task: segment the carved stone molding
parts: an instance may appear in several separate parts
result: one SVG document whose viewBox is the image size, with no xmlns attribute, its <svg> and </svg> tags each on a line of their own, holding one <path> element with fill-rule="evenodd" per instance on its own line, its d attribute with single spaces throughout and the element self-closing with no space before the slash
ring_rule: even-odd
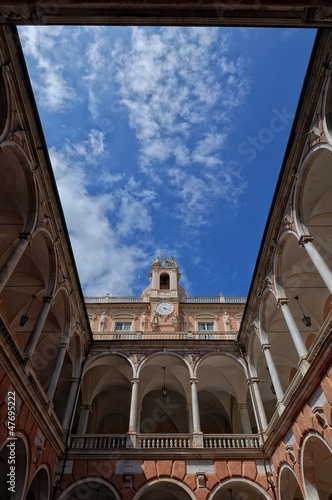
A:
<svg viewBox="0 0 332 500">
<path fill-rule="evenodd" d="M 19 5 L 0 6 L 0 13 L 3 18 L 7 20 L 14 21 L 20 21 L 29 19 L 29 18 L 31 14 L 30 7 L 27 3 Z"/>
<path fill-rule="evenodd" d="M 329 426 L 328 425 L 327 419 L 322 407 L 317 406 L 311 409 L 314 415 L 317 419 L 322 428 L 325 429 Z"/>
<path fill-rule="evenodd" d="M 286 451 L 290 458 L 293 464 L 295 464 L 297 462 L 294 450 L 293 445 L 286 445 Z"/>
</svg>

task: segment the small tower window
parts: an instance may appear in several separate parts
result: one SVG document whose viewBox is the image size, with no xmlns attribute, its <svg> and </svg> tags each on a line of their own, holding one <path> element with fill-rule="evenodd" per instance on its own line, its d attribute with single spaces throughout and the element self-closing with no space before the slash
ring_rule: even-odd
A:
<svg viewBox="0 0 332 500">
<path fill-rule="evenodd" d="M 166 273 L 164 273 L 160 275 L 160 289 L 170 289 L 170 278 L 168 274 Z"/>
</svg>

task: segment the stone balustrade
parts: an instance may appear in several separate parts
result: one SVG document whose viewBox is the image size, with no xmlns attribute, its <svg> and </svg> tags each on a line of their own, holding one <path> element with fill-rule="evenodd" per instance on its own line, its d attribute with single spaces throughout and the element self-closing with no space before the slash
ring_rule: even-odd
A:
<svg viewBox="0 0 332 500">
<path fill-rule="evenodd" d="M 119 434 L 115 435 L 72 435 L 70 441 L 70 447 L 73 449 L 113 449 L 126 448 L 126 444 L 127 436 L 123 434 Z"/>
<path fill-rule="evenodd" d="M 131 340 L 133 341 L 137 339 L 142 340 L 236 340 L 239 331 L 228 332 L 230 331 L 191 332 L 140 332 L 142 331 L 132 332 L 125 331 L 123 332 L 115 332 L 93 333 L 94 340 Z"/>
<path fill-rule="evenodd" d="M 195 297 L 186 297 L 180 300 L 181 303 L 228 303 L 232 304 L 237 303 L 245 304 L 248 297 L 238 296 L 232 296 L 228 297 L 220 296 L 197 296 Z M 120 303 L 143 303 L 147 301 L 143 297 L 123 296 L 110 296 L 106 295 L 105 297 L 85 297 L 85 303 L 107 303 L 111 304 Z"/>
<path fill-rule="evenodd" d="M 141 449 L 148 448 L 192 448 L 192 439 L 191 435 L 187 435 L 169 436 L 143 435 L 139 435 L 137 442 L 137 447 Z"/>
<path fill-rule="evenodd" d="M 141 449 L 193 449 L 193 439 L 191 434 L 164 435 L 152 434 L 137 434 L 136 448 Z M 260 447 L 259 436 L 255 434 L 240 434 L 236 435 L 228 434 L 217 434 L 215 435 L 205 435 L 203 439 L 204 449 L 254 449 Z M 70 439 L 70 449 L 76 449 L 107 450 L 114 449 L 127 448 L 127 436 L 123 434 L 119 435 L 90 435 L 72 435 Z"/>
<path fill-rule="evenodd" d="M 203 438 L 204 448 L 242 448 L 260 448 L 259 440 L 259 436 L 253 435 L 248 434 L 246 435 L 238 435 L 234 436 L 230 435 L 215 435 L 207 436 Z"/>
</svg>

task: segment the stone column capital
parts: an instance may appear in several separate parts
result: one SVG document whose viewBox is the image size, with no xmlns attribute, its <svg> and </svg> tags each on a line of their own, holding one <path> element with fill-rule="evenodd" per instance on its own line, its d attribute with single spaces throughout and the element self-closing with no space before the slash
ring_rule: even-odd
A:
<svg viewBox="0 0 332 500">
<path fill-rule="evenodd" d="M 254 383 L 258 384 L 259 382 L 259 381 L 258 377 L 249 377 L 247 380 L 247 385 L 250 385 L 250 383 L 254 384 Z"/>
<path fill-rule="evenodd" d="M 239 411 L 248 410 L 248 408 L 247 404 L 243 403 L 244 404 L 238 404 L 238 409 Z"/>
<path fill-rule="evenodd" d="M 69 348 L 69 343 L 67 342 L 61 342 L 59 343 L 59 347 L 60 349 L 64 349 L 68 350 Z"/>
<path fill-rule="evenodd" d="M 197 378 L 190 378 L 190 384 L 192 385 L 196 384 L 194 385 L 197 385 Z"/>
<path fill-rule="evenodd" d="M 262 343 L 261 346 L 262 351 L 264 352 L 266 350 L 270 350 L 271 348 L 271 344 L 269 343 Z"/>
<path fill-rule="evenodd" d="M 26 240 L 30 246 L 31 243 L 32 245 L 32 237 L 31 233 L 25 232 L 20 232 L 18 238 L 21 240 Z"/>
<path fill-rule="evenodd" d="M 139 378 L 135 377 L 131 380 L 132 385 L 138 384 L 139 382 Z"/>
<path fill-rule="evenodd" d="M 42 300 L 43 300 L 44 303 L 48 303 L 52 305 L 53 303 L 53 297 L 51 296 L 44 296 Z"/>
<path fill-rule="evenodd" d="M 298 241 L 299 246 L 304 247 L 306 243 L 311 242 L 312 242 L 314 238 L 310 235 L 301 235 Z"/>
<path fill-rule="evenodd" d="M 91 411 L 91 405 L 85 404 L 87 405 L 81 405 L 80 409 L 83 411 Z"/>
<path fill-rule="evenodd" d="M 289 303 L 289 299 L 285 297 L 284 297 L 277 299 L 277 303 L 278 307 L 280 307 L 284 305 L 287 305 Z"/>
</svg>

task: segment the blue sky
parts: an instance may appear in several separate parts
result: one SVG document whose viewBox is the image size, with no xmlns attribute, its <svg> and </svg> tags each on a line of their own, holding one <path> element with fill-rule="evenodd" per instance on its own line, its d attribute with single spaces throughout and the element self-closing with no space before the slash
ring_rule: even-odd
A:
<svg viewBox="0 0 332 500">
<path fill-rule="evenodd" d="M 182 274 L 181 283 L 190 295 L 247 295 L 258 251 L 315 35 L 315 30 L 220 28 L 99 27 L 29 27 L 19 28 L 25 55 L 65 214 L 83 290 L 86 295 L 139 295 L 147 285 L 150 264 L 159 253 L 176 257 Z"/>
</svg>

